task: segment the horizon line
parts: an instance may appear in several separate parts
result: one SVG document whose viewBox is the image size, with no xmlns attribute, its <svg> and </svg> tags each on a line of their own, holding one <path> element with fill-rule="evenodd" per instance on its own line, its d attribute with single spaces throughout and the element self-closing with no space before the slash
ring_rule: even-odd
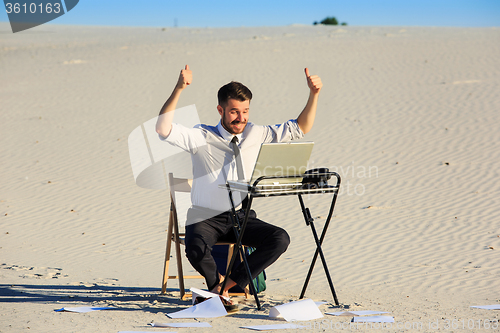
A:
<svg viewBox="0 0 500 333">
<path fill-rule="evenodd" d="M 140 28 L 185 29 L 225 29 L 232 28 L 230 29 L 239 28 L 264 28 L 295 27 L 335 27 L 339 28 L 360 27 L 395 27 L 434 28 L 500 28 L 500 26 L 491 25 L 477 26 L 455 25 L 398 25 L 394 24 L 380 25 L 340 25 L 342 24 L 335 25 L 294 23 L 283 25 L 271 25 L 249 26 L 244 25 L 236 26 L 186 26 L 140 25 L 130 25 L 108 24 L 87 24 L 83 23 L 79 24 L 73 24 L 50 22 L 48 22 L 40 26 L 48 25 L 57 26 L 70 26 L 79 27 L 77 26 L 89 27 L 132 28 Z M 10 25 L 10 23 L 7 19 L 6 21 L 0 20 L 0 23 L 5 23 Z"/>
</svg>

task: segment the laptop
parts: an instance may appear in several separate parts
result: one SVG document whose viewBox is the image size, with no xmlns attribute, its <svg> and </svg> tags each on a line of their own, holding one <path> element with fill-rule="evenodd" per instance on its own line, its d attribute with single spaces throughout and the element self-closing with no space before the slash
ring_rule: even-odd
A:
<svg viewBox="0 0 500 333">
<path fill-rule="evenodd" d="M 265 143 L 261 145 L 259 153 L 250 180 L 227 181 L 231 188 L 235 190 L 248 191 L 256 180 L 260 177 L 265 176 L 274 176 L 276 177 L 303 174 L 307 169 L 308 164 L 312 151 L 314 142 L 291 142 L 289 143 Z M 302 177 L 292 177 L 288 178 L 274 178 L 261 180 L 256 187 L 257 192 L 267 192 L 280 191 L 294 189 L 301 185 Z"/>
</svg>

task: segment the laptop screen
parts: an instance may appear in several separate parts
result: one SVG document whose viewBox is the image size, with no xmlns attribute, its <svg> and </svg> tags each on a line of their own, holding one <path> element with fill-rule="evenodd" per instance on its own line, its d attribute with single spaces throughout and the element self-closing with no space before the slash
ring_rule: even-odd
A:
<svg viewBox="0 0 500 333">
<path fill-rule="evenodd" d="M 310 158 L 314 143 L 312 142 L 292 142 L 288 143 L 262 143 L 254 168 L 250 182 L 251 185 L 257 179 L 262 176 L 281 176 L 302 174 L 307 170 L 308 162 Z M 285 183 L 300 182 L 302 178 L 286 178 L 284 179 L 274 179 L 264 180 L 259 183 L 260 185 L 269 184 L 275 184 L 276 182 Z"/>
</svg>

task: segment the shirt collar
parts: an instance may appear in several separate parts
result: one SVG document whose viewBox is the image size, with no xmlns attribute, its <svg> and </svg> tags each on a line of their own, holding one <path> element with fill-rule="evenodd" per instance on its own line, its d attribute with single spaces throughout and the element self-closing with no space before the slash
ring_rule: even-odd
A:
<svg viewBox="0 0 500 333">
<path fill-rule="evenodd" d="M 241 144 L 242 137 L 242 134 L 232 134 L 227 131 L 222 125 L 220 121 L 218 122 L 217 128 L 221 136 L 227 141 L 231 141 L 234 136 L 236 136 L 238 139 Z"/>
</svg>

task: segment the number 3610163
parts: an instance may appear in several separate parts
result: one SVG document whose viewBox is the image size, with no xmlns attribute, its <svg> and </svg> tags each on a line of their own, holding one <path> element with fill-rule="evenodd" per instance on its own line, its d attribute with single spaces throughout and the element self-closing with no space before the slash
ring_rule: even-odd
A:
<svg viewBox="0 0 500 333">
<path fill-rule="evenodd" d="M 48 14 L 53 13 L 57 14 L 61 12 L 61 3 L 51 3 L 41 4 L 32 3 L 28 4 L 24 3 L 25 4 L 13 3 L 6 3 L 6 12 L 9 14 L 13 13 L 17 14 L 20 13 L 29 14 L 29 13 L 33 14 L 40 13 L 38 14 L 46 13 Z"/>
</svg>

